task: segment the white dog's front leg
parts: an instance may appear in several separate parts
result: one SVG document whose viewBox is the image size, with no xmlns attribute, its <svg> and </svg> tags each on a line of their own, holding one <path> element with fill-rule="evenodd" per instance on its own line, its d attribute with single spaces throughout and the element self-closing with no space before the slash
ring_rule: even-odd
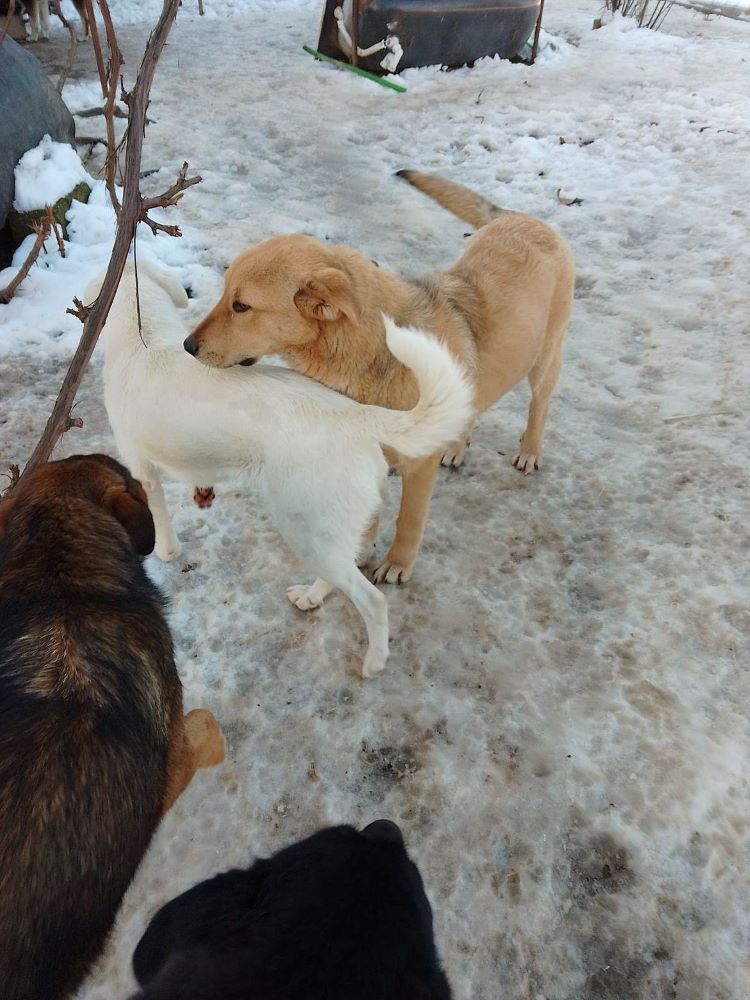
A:
<svg viewBox="0 0 750 1000">
<path fill-rule="evenodd" d="M 156 540 L 154 551 L 158 558 L 164 561 L 171 561 L 177 558 L 181 552 L 181 547 L 174 531 L 160 479 L 155 469 L 149 466 L 145 469 L 139 469 L 134 474 L 139 478 L 146 493 L 154 523 Z"/>
<path fill-rule="evenodd" d="M 81 24 L 79 31 L 77 34 L 77 41 L 81 42 L 85 42 L 89 40 L 89 26 L 86 14 L 84 10 L 81 10 L 79 14 Z"/>
<path fill-rule="evenodd" d="M 39 9 L 40 23 L 40 35 L 42 40 L 48 40 L 50 35 L 50 22 L 49 5 L 48 0 L 38 0 L 36 5 Z"/>
<path fill-rule="evenodd" d="M 39 38 L 40 28 L 40 6 L 38 0 L 37 0 L 28 8 L 29 24 L 29 42 L 37 42 Z"/>
</svg>

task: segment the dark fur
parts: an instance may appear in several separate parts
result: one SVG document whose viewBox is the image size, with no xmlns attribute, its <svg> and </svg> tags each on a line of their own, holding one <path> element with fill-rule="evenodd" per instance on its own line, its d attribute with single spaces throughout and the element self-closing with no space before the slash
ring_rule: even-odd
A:
<svg viewBox="0 0 750 1000">
<path fill-rule="evenodd" d="M 0 507 L 0 997 L 4 1000 L 55 1000 L 76 988 L 103 946 L 121 900 L 148 845 L 160 817 L 166 788 L 169 732 L 182 711 L 182 695 L 160 593 L 145 575 L 139 556 L 153 549 L 153 522 L 140 485 L 120 464 L 104 456 L 78 456 L 37 468 Z"/>
<path fill-rule="evenodd" d="M 450 1000 L 451 993 L 435 949 L 431 911 L 417 867 L 409 859 L 397 826 L 380 820 L 360 833 L 347 826 L 326 829 L 266 860 L 257 860 L 248 871 L 233 870 L 198 885 L 163 907 L 149 925 L 134 954 L 133 969 L 143 990 L 135 1000 Z"/>
</svg>

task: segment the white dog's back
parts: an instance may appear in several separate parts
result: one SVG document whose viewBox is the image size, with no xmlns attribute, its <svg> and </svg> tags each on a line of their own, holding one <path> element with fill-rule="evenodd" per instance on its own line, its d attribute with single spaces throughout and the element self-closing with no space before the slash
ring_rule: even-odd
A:
<svg viewBox="0 0 750 1000">
<path fill-rule="evenodd" d="M 314 607 L 333 586 L 341 587 L 365 617 L 370 645 L 363 669 L 366 677 L 385 666 L 388 636 L 385 598 L 355 567 L 364 534 L 379 508 L 381 484 L 388 470 L 380 447 L 387 444 L 406 455 L 425 456 L 461 432 L 472 415 L 472 392 L 460 366 L 440 343 L 420 332 L 402 329 L 387 320 L 388 342 L 395 355 L 413 368 L 420 388 L 420 401 L 412 411 L 394 411 L 363 405 L 291 370 L 269 367 L 213 369 L 196 362 L 181 347 L 186 331 L 178 308 L 188 303 L 183 291 L 151 265 L 139 268 L 140 328 L 138 324 L 133 266 L 128 264 L 104 330 L 104 386 L 106 407 L 121 457 L 146 488 L 156 527 L 156 554 L 172 559 L 179 551 L 160 484 L 161 476 L 203 487 L 238 478 L 249 479 L 259 489 L 281 534 L 320 577 L 312 587 L 292 588 L 288 596 L 300 608 Z"/>
</svg>

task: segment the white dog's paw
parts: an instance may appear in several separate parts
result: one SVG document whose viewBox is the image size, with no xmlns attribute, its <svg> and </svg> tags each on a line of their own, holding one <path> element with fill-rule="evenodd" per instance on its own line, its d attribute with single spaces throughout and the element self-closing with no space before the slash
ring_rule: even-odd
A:
<svg viewBox="0 0 750 1000">
<path fill-rule="evenodd" d="M 441 460 L 441 465 L 445 467 L 454 468 L 458 468 L 464 463 L 470 444 L 470 438 L 465 438 L 450 443 L 443 454 Z"/>
<path fill-rule="evenodd" d="M 363 679 L 370 679 L 382 671 L 386 665 L 387 657 L 368 648 L 368 651 L 363 662 L 362 673 Z"/>
<path fill-rule="evenodd" d="M 182 550 L 179 543 L 175 540 L 164 543 L 158 540 L 153 551 L 162 562 L 171 562 L 180 556 Z"/>
<path fill-rule="evenodd" d="M 315 585 L 295 585 L 288 587 L 286 593 L 287 597 L 292 604 L 300 610 L 307 611 L 321 606 L 323 599 L 320 594 Z"/>
<path fill-rule="evenodd" d="M 520 451 L 515 454 L 512 459 L 512 465 L 519 471 L 526 475 L 530 475 L 533 471 L 541 469 L 542 464 L 542 460 L 540 455 Z"/>
<path fill-rule="evenodd" d="M 412 574 L 413 568 L 413 564 L 407 566 L 391 560 L 387 555 L 383 562 L 378 565 L 374 570 L 372 576 L 373 582 L 378 583 L 401 584 L 407 583 Z"/>
</svg>

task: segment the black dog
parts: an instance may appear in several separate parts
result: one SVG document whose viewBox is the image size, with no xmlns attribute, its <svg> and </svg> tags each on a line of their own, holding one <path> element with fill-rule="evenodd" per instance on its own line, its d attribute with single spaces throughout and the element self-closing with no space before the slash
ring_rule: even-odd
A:
<svg viewBox="0 0 750 1000">
<path fill-rule="evenodd" d="M 450 989 L 436 953 L 431 910 L 417 866 L 409 858 L 398 826 L 382 819 L 359 833 L 348 825 L 327 829 L 279 852 L 270 859 L 256 861 L 248 871 L 233 870 L 199 884 L 166 905 L 155 916 L 136 949 L 133 960 L 134 973 L 143 990 L 135 1000 L 450 1000 Z"/>
</svg>

